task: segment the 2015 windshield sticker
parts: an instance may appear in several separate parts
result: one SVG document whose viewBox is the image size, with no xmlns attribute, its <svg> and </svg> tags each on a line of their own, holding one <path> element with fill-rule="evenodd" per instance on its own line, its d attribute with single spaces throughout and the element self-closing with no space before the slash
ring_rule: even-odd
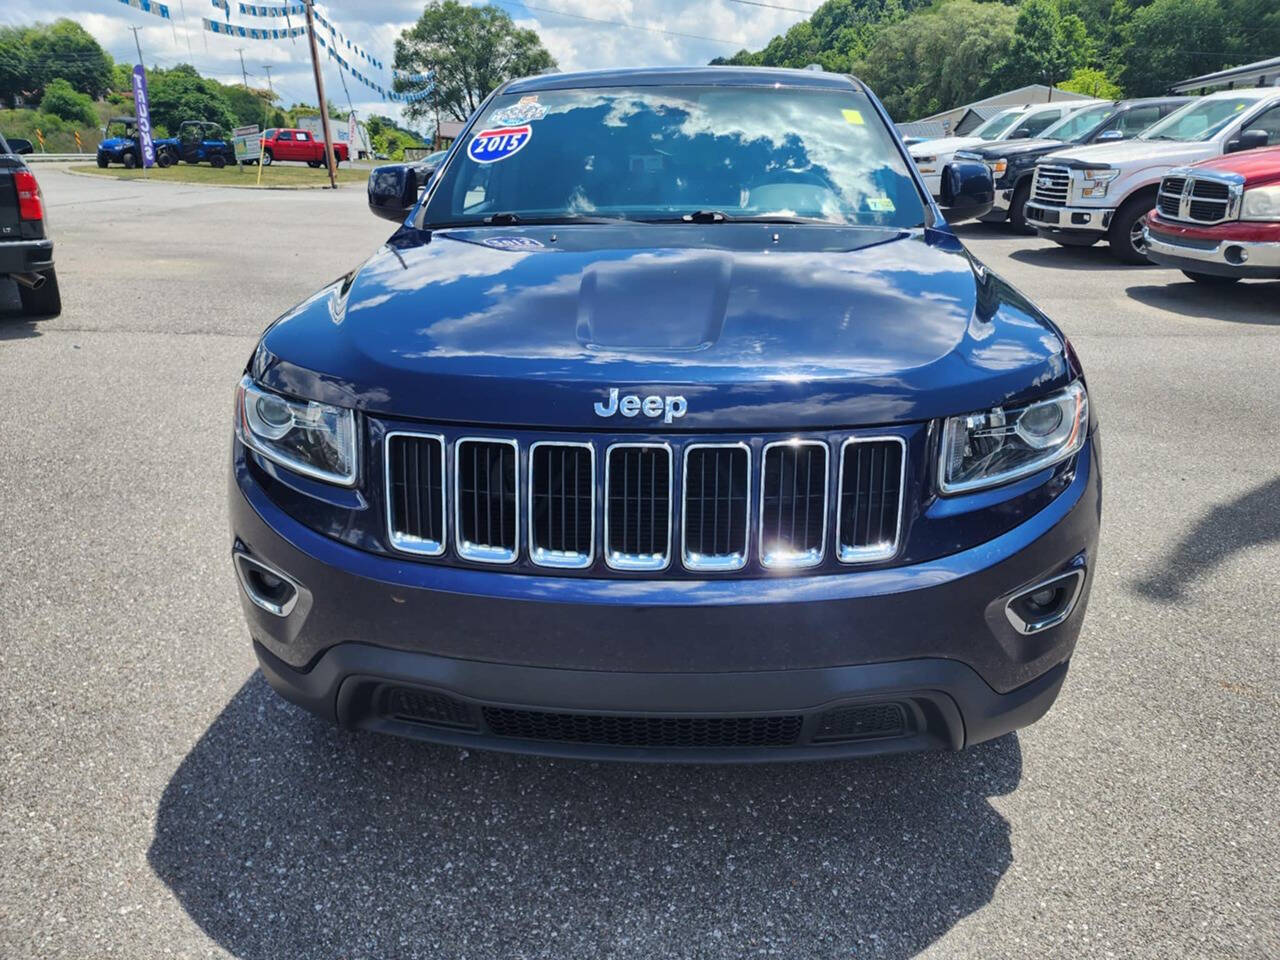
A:
<svg viewBox="0 0 1280 960">
<path fill-rule="evenodd" d="M 531 140 L 532 128 L 528 123 L 516 126 L 508 126 L 484 130 L 476 134 L 467 147 L 468 156 L 474 161 L 481 164 L 488 164 L 507 159 L 520 151 Z"/>
<path fill-rule="evenodd" d="M 870 210 L 880 213 L 892 213 L 895 209 L 895 205 L 891 199 L 887 197 L 869 197 L 865 200 Z"/>
<path fill-rule="evenodd" d="M 527 124 L 544 118 L 546 114 L 546 107 L 538 102 L 537 95 L 523 97 L 515 104 L 500 109 L 491 115 L 488 122 L 495 125 L 504 126 Z"/>
</svg>

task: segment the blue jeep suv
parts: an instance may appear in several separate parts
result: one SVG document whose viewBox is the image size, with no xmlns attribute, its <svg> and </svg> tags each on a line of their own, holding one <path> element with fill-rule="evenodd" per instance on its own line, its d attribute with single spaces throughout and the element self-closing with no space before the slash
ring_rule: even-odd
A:
<svg viewBox="0 0 1280 960">
<path fill-rule="evenodd" d="M 699 68 L 555 74 L 505 83 L 485 101 L 421 192 L 414 167 L 381 167 L 369 180 L 371 206 L 404 222 L 369 261 L 279 318 L 262 336 L 237 390 L 230 496 L 232 558 L 255 651 L 267 680 L 286 698 L 343 724 L 452 744 L 567 756 L 716 761 L 816 758 L 974 744 L 1038 720 L 1063 685 L 1095 569 L 1101 498 L 1098 429 L 1078 359 L 1059 328 L 964 249 L 933 204 L 879 101 L 856 79 L 813 71 Z M 957 163 L 943 192 L 990 196 L 986 167 Z"/>
</svg>

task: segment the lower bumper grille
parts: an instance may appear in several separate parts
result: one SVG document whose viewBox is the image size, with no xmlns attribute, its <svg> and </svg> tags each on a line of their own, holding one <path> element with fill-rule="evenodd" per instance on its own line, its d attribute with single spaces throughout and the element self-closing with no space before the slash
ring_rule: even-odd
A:
<svg viewBox="0 0 1280 960">
<path fill-rule="evenodd" d="M 633 747 L 753 747 L 786 746 L 796 743 L 803 720 L 799 715 L 732 717 L 663 717 L 562 713 L 484 707 L 482 711 L 486 725 L 496 736 L 522 739 Z"/>
<path fill-rule="evenodd" d="M 823 715 L 818 728 L 813 737 L 814 742 L 829 742 L 880 737 L 900 736 L 908 731 L 907 713 L 901 704 L 889 703 L 842 708 L 830 711 Z"/>
</svg>

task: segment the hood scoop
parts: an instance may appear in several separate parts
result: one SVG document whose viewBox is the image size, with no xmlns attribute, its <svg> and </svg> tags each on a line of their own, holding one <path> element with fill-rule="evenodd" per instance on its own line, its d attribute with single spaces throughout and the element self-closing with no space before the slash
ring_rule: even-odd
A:
<svg viewBox="0 0 1280 960">
<path fill-rule="evenodd" d="M 723 329 L 732 274 L 732 257 L 723 251 L 707 251 L 691 257 L 689 251 L 658 251 L 635 253 L 621 260 L 598 260 L 582 271 L 576 328 L 578 341 L 588 350 L 638 350 L 660 352 L 689 352 L 707 349 L 718 341 Z"/>
</svg>

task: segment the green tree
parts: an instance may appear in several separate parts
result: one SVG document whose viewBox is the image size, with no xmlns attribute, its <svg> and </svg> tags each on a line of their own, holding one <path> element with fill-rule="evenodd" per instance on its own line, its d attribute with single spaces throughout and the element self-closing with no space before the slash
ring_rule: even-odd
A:
<svg viewBox="0 0 1280 960">
<path fill-rule="evenodd" d="M 1174 83 L 1182 79 L 1217 70 L 1236 62 L 1227 49 L 1230 44 L 1225 16 L 1218 0 L 1153 0 L 1151 4 L 1135 9 L 1127 31 L 1125 47 L 1118 54 L 1119 71 L 1118 79 L 1131 96 L 1150 96 L 1162 94 Z"/>
<path fill-rule="evenodd" d="M 34 86 L 32 75 L 31 54 L 29 43 L 24 35 L 25 31 L 19 27 L 0 27 L 0 105 L 13 105 L 19 97 Z"/>
<path fill-rule="evenodd" d="M 1069 77 L 1073 71 L 1087 64 L 1091 52 L 1084 21 L 1075 14 L 1062 15 L 1057 0 L 1024 0 L 1019 9 L 1013 37 L 1008 54 L 995 71 L 1001 85 L 1012 88 L 1034 83 L 1055 84 Z"/>
<path fill-rule="evenodd" d="M 433 115 L 436 103 L 442 112 L 458 120 L 465 120 L 491 91 L 508 79 L 537 73 L 557 65 L 533 30 L 517 28 L 508 13 L 494 6 L 467 6 L 455 0 L 431 0 L 414 26 L 402 32 L 395 45 L 394 68 L 413 74 L 436 73 L 436 96 L 405 105 L 406 116 L 422 121 Z M 413 89 L 413 85 L 397 82 L 397 90 Z"/>
<path fill-rule="evenodd" d="M 852 64 L 853 71 L 881 96 L 891 116 L 900 121 L 914 119 L 973 100 L 988 93 L 990 66 L 1008 53 L 1018 12 L 1004 4 L 975 2 L 971 0 L 951 0 L 936 9 L 913 13 L 880 29 L 866 53 Z"/>
<path fill-rule="evenodd" d="M 76 124 L 96 128 L 97 118 L 93 108 L 93 102 L 87 95 L 78 93 L 66 79 L 56 78 L 46 83 L 43 97 L 40 103 L 40 110 Z"/>
<path fill-rule="evenodd" d="M 276 97 L 270 90 L 247 88 L 240 85 L 220 85 L 223 98 L 227 103 L 235 119 L 235 126 L 245 126 L 255 124 L 264 130 L 268 125 L 268 117 Z"/>
<path fill-rule="evenodd" d="M 1122 88 L 1109 79 L 1103 70 L 1092 68 L 1077 68 L 1067 81 L 1058 84 L 1062 89 L 1101 99 L 1114 100 L 1121 99 L 1124 95 Z"/>
<path fill-rule="evenodd" d="M 227 129 L 234 127 L 236 118 L 224 95 L 221 85 L 212 79 L 201 77 L 193 66 L 180 64 L 171 69 L 152 69 L 148 71 L 148 85 L 152 122 L 175 134 L 184 120 L 200 120 L 217 122 Z"/>
<path fill-rule="evenodd" d="M 60 77 L 68 81 L 72 88 L 95 99 L 103 97 L 112 86 L 114 61 L 95 39 L 79 24 L 69 19 L 61 19 L 50 25 L 38 24 L 25 32 L 29 55 L 31 79 L 36 89 L 42 89 L 48 81 Z"/>
</svg>

